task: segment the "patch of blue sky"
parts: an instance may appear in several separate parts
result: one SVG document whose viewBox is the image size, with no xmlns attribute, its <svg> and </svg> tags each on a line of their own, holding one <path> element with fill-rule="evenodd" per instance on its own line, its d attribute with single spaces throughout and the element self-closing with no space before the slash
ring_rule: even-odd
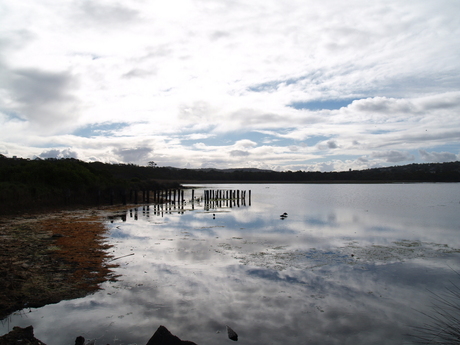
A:
<svg viewBox="0 0 460 345">
<path fill-rule="evenodd" d="M 276 80 L 263 83 L 252 86 L 248 88 L 249 91 L 256 92 L 269 92 L 277 90 L 281 85 L 285 86 L 298 83 L 300 81 L 306 78 L 302 76 L 302 77 L 295 78 L 291 78 L 284 80 Z"/>
<path fill-rule="evenodd" d="M 372 130 L 367 133 L 377 135 L 381 134 L 385 134 L 394 132 L 396 131 L 390 130 L 373 130 L 372 132 Z"/>
<path fill-rule="evenodd" d="M 283 86 L 288 86 L 294 84 L 300 83 L 305 81 L 309 83 L 317 83 L 321 79 L 323 75 L 323 71 L 320 69 L 308 74 L 286 79 L 274 80 L 263 83 L 258 84 L 248 87 L 248 90 L 254 92 L 272 92 Z"/>
<path fill-rule="evenodd" d="M 306 101 L 300 101 L 292 102 L 287 106 L 294 108 L 298 110 L 306 109 L 311 110 L 334 110 L 339 109 L 343 107 L 347 107 L 350 104 L 356 99 L 334 99 L 330 100 L 326 100 Z"/>
<path fill-rule="evenodd" d="M 131 124 L 124 122 L 116 122 L 114 123 L 107 123 L 91 124 L 84 127 L 80 128 L 73 132 L 74 135 L 84 137 L 107 136 L 113 135 L 113 132 L 125 128 Z"/>
<path fill-rule="evenodd" d="M 261 145 L 263 140 L 267 135 L 256 132 L 233 132 L 204 138 L 194 139 L 181 139 L 181 143 L 187 146 L 192 145 L 198 143 L 203 143 L 208 146 L 225 146 L 232 145 L 238 141 L 243 140 L 249 140 L 254 141 L 257 145 Z"/>
<path fill-rule="evenodd" d="M 267 132 L 252 131 L 246 132 L 233 132 L 220 135 L 197 139 L 181 139 L 181 144 L 185 146 L 191 146 L 198 143 L 202 143 L 208 146 L 227 146 L 232 145 L 241 140 L 249 140 L 255 142 L 259 146 L 313 146 L 322 141 L 329 139 L 329 137 L 323 136 L 315 136 L 302 140 L 297 140 L 281 136 L 283 135 L 287 135 L 288 131 L 284 130 L 277 135 L 276 131 L 271 134 Z"/>
<path fill-rule="evenodd" d="M 26 121 L 28 121 L 23 118 L 20 117 L 16 112 L 6 111 L 2 111 L 7 117 L 7 118 L 11 120 L 15 120 L 24 122 Z"/>
</svg>

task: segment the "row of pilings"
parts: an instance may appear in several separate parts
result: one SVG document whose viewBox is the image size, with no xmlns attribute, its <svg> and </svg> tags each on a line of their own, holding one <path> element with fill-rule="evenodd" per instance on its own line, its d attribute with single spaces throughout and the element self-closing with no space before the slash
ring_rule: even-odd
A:
<svg viewBox="0 0 460 345">
<path fill-rule="evenodd" d="M 246 190 L 204 190 L 204 194 L 203 198 L 206 203 L 206 201 L 227 200 L 245 200 L 246 198 Z M 251 192 L 249 189 L 249 201 L 251 198 Z"/>
<path fill-rule="evenodd" d="M 145 204 L 145 203 L 182 205 L 186 202 L 184 196 L 184 189 L 171 189 L 151 190 L 147 189 L 143 190 L 135 189 L 129 190 L 120 190 L 116 193 L 113 189 L 109 193 L 110 204 L 112 205 L 121 202 L 124 206 L 128 203 L 135 204 Z M 250 206 L 251 202 L 251 190 L 204 190 L 202 197 L 196 198 L 194 188 L 191 192 L 192 195 L 191 200 L 192 204 L 196 202 L 203 201 L 205 205 L 226 206 L 232 207 L 232 205 L 238 206 L 242 205 L 246 205 L 247 198 Z"/>
<path fill-rule="evenodd" d="M 235 207 L 246 206 L 246 198 L 248 194 L 248 201 L 251 206 L 251 191 L 240 190 L 204 190 L 203 198 L 205 210 L 214 209 L 214 208 L 231 207 L 229 208 Z"/>
<path fill-rule="evenodd" d="M 118 190 L 112 189 L 108 191 L 108 195 L 99 191 L 97 195 L 97 202 L 98 204 L 106 200 L 112 205 L 120 203 L 124 205 L 128 203 L 132 204 L 155 203 L 168 203 L 179 204 L 185 202 L 184 195 L 184 190 L 180 189 L 166 189 L 156 190 L 144 189 Z"/>
<path fill-rule="evenodd" d="M 142 203 L 165 203 L 180 204 L 185 202 L 183 189 L 168 189 L 164 190 L 131 190 L 130 195 L 130 201 L 135 204 Z"/>
</svg>

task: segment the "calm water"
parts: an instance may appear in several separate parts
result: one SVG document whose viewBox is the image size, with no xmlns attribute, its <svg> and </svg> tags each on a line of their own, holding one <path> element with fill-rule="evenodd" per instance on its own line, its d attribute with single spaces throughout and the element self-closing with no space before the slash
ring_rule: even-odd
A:
<svg viewBox="0 0 460 345">
<path fill-rule="evenodd" d="M 36 337 L 48 344 L 73 344 L 77 335 L 97 340 L 97 344 L 145 344 L 159 325 L 165 325 L 173 334 L 201 345 L 218 344 L 231 341 L 226 337 L 225 325 L 237 331 L 240 344 L 406 344 L 412 327 L 428 320 L 420 312 L 430 312 L 433 293 L 442 294 L 452 281 L 458 283 L 460 267 L 460 184 L 320 185 L 257 185 L 207 185 L 206 188 L 252 190 L 251 203 L 220 207 L 207 210 L 202 203 L 186 203 L 184 211 L 151 206 L 128 210 L 107 220 L 109 241 L 115 245 L 112 250 L 120 266 L 116 272 L 121 275 L 118 281 L 105 283 L 101 292 L 83 298 L 16 313 L 1 325 L 0 334 L 15 326 L 34 325 Z M 195 196 L 202 196 L 203 190 L 195 189 Z M 289 213 L 286 219 L 279 218 L 283 212 Z"/>
</svg>

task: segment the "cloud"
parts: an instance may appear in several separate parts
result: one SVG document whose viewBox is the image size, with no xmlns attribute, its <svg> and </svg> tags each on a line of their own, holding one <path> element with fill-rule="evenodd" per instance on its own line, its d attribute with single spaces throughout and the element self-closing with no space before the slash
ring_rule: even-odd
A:
<svg viewBox="0 0 460 345">
<path fill-rule="evenodd" d="M 437 163 L 442 162 L 446 162 L 455 161 L 459 159 L 459 158 L 456 154 L 449 152 L 428 152 L 425 150 L 420 149 L 422 150 L 419 150 L 419 153 L 423 160 L 427 162 L 433 162 Z"/>
<path fill-rule="evenodd" d="M 235 157 L 241 157 L 248 156 L 251 154 L 247 151 L 237 150 L 233 150 L 231 151 L 230 152 L 230 156 Z"/>
<path fill-rule="evenodd" d="M 415 109 L 413 105 L 410 101 L 403 99 L 398 99 L 382 97 L 377 97 L 373 98 L 369 98 L 360 100 L 353 101 L 349 107 L 351 111 L 368 112 L 375 113 L 386 114 L 390 115 L 396 113 L 413 113 Z"/>
<path fill-rule="evenodd" d="M 249 153 L 250 165 L 275 167 L 279 169 L 306 168 L 322 163 L 321 169 L 387 165 L 401 162 L 446 159 L 460 153 L 460 82 L 456 77 L 460 70 L 460 61 L 454 48 L 460 45 L 457 15 L 460 3 L 443 0 L 439 3 L 387 1 L 374 3 L 358 0 L 351 5 L 337 1 L 330 4 L 294 0 L 287 3 L 268 0 L 263 5 L 235 1 L 209 2 L 112 2 L 105 0 L 61 1 L 51 0 L 47 3 L 28 1 L 26 6 L 17 1 L 5 0 L 0 33 L 0 149 L 12 155 L 34 156 L 49 150 L 68 147 L 82 159 L 100 158 L 112 162 L 124 161 L 140 163 L 152 159 L 166 165 L 198 167 L 202 164 L 236 168 L 240 163 L 235 155 Z M 433 153 L 410 158 L 418 149 Z M 434 152 L 451 153 L 435 157 Z"/>
<path fill-rule="evenodd" d="M 327 146 L 329 149 L 333 149 L 338 148 L 338 145 L 336 141 L 334 140 L 330 140 L 328 141 L 327 142 Z"/>
<path fill-rule="evenodd" d="M 251 140 L 245 139 L 244 139 L 236 142 L 234 146 L 237 147 L 248 148 L 252 148 L 258 145 L 257 144 L 257 143 Z"/>
<path fill-rule="evenodd" d="M 148 77 L 157 73 L 156 69 L 154 70 L 146 70 L 137 68 L 133 68 L 135 69 L 132 69 L 128 72 L 122 75 L 122 77 L 127 79 L 136 78 L 143 78 Z"/>
<path fill-rule="evenodd" d="M 61 149 L 63 150 L 57 149 L 53 149 L 42 152 L 38 157 L 43 158 L 54 158 L 58 159 L 67 158 L 73 158 L 77 159 L 79 157 L 78 156 L 77 152 L 73 151 L 69 148 L 65 149 Z"/>
<path fill-rule="evenodd" d="M 112 150 L 123 162 L 131 163 L 135 163 L 143 165 L 146 165 L 146 163 L 150 158 L 154 150 L 150 147 L 139 147 L 135 148 L 123 148 Z"/>
<path fill-rule="evenodd" d="M 373 152 L 371 155 L 372 158 L 381 159 L 389 163 L 394 163 L 412 161 L 414 160 L 415 156 L 406 152 L 405 152 L 390 150 L 392 151 L 380 152 Z"/>
<path fill-rule="evenodd" d="M 1 107 L 8 112 L 15 114 L 19 117 L 46 130 L 67 124 L 78 117 L 78 99 L 71 94 L 76 88 L 78 83 L 72 75 L 68 72 L 49 72 L 34 68 L 28 69 L 11 69 L 5 72 L 6 76 L 0 86 L 5 96 L 1 102 Z"/>
<path fill-rule="evenodd" d="M 121 27 L 121 26 L 139 19 L 139 11 L 123 6 L 118 3 L 106 3 L 87 0 L 77 1 L 79 12 L 77 12 L 80 19 L 93 25 L 104 26 L 108 25 Z"/>
</svg>

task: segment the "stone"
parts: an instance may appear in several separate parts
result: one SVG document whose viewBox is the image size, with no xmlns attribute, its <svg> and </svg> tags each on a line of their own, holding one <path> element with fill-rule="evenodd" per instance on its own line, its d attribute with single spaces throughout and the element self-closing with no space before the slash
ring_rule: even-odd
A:
<svg viewBox="0 0 460 345">
<path fill-rule="evenodd" d="M 13 330 L 6 334 L 0 337 L 0 345 L 45 345 L 44 343 L 34 337 L 33 326 L 29 326 L 24 328 L 18 327 L 13 327 Z"/>
<path fill-rule="evenodd" d="M 238 336 L 236 332 L 228 326 L 225 327 L 227 327 L 227 331 L 229 339 L 234 340 L 232 341 L 236 341 L 238 340 Z"/>
<path fill-rule="evenodd" d="M 172 334 L 171 333 L 167 328 L 161 325 L 150 339 L 147 344 L 148 345 L 197 345 L 196 343 L 189 341 L 185 341 Z"/>
<path fill-rule="evenodd" d="M 75 345 L 84 345 L 85 343 L 85 338 L 81 336 L 78 336 L 75 341 Z"/>
</svg>

